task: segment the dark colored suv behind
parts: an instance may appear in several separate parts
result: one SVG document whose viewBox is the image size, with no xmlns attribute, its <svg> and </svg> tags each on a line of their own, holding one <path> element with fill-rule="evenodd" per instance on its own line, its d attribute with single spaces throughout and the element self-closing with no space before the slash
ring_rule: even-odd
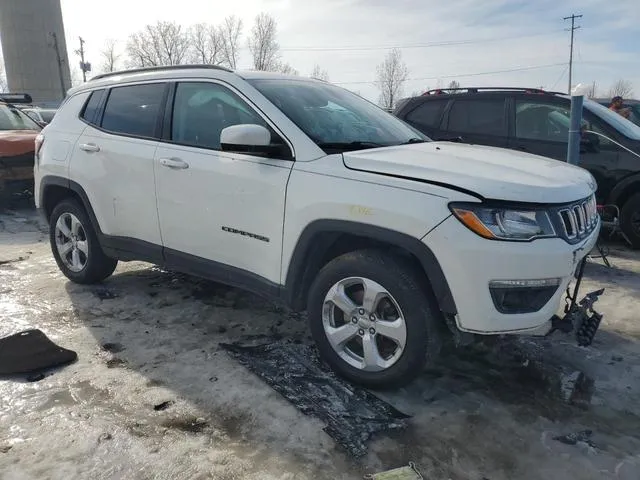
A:
<svg viewBox="0 0 640 480">
<path fill-rule="evenodd" d="M 570 99 L 568 95 L 536 89 L 502 88 L 467 88 L 430 91 L 420 96 L 400 100 L 394 114 L 433 139 L 494 146 L 512 149 L 566 161 L 570 113 Z M 598 204 L 618 205 L 620 211 L 620 222 L 623 231 L 635 248 L 640 248 L 640 127 L 594 101 L 584 100 L 580 165 L 590 171 L 598 183 Z"/>
</svg>

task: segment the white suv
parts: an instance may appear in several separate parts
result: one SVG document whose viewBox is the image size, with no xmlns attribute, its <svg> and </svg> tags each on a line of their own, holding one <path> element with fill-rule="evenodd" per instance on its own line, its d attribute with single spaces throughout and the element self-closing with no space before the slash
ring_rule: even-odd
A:
<svg viewBox="0 0 640 480">
<path fill-rule="evenodd" d="M 49 221 L 52 252 L 62 272 L 75 283 L 98 283 L 112 274 L 118 261 L 141 260 L 245 289 L 283 301 L 293 309 L 308 311 L 310 328 L 322 357 L 343 376 L 368 386 L 381 387 L 404 383 L 419 373 L 426 360 L 435 358 L 446 333 L 546 335 L 577 266 L 595 244 L 600 225 L 593 195 L 597 187 L 589 172 L 557 161 L 501 149 L 433 141 L 354 93 L 320 81 L 258 72 L 235 72 L 212 66 L 183 66 L 133 70 L 99 76 L 69 92 L 67 99 L 36 141 L 36 203 Z"/>
</svg>

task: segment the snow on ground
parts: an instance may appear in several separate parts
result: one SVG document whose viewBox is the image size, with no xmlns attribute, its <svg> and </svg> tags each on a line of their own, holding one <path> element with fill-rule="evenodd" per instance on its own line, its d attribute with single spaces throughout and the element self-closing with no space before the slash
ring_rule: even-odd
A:
<svg viewBox="0 0 640 480">
<path fill-rule="evenodd" d="M 612 269 L 606 269 L 598 259 L 588 265 L 584 292 L 604 286 L 606 291 L 597 306 L 606 316 L 593 347 L 578 348 L 571 337 L 501 341 L 490 347 L 456 349 L 407 388 L 378 394 L 404 412 L 412 414 L 407 430 L 378 435 L 370 442 L 367 457 L 355 460 L 342 451 L 322 429 L 322 422 L 304 415 L 227 355 L 217 344 L 276 335 L 294 341 L 309 342 L 304 318 L 247 293 L 190 277 L 170 273 L 140 262 L 120 263 L 115 275 L 101 287 L 72 285 L 59 272 L 49 250 L 46 228 L 30 208 L 0 212 L 0 337 L 29 328 L 40 328 L 60 345 L 78 352 L 78 362 L 50 373 L 40 382 L 30 383 L 20 378 L 0 378 L 0 479 L 350 479 L 415 462 L 428 479 L 637 479 L 640 468 L 640 332 L 640 254 L 612 245 Z M 589 440 L 566 445 L 553 437 L 591 429 Z"/>
</svg>

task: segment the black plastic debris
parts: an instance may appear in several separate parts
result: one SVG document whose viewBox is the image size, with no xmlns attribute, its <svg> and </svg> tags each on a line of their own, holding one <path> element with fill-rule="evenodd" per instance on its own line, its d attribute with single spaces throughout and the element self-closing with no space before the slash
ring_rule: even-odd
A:
<svg viewBox="0 0 640 480">
<path fill-rule="evenodd" d="M 93 291 L 94 295 L 101 300 L 108 300 L 113 299 L 118 297 L 117 293 L 111 290 L 104 288 L 98 288 Z"/>
<path fill-rule="evenodd" d="M 155 405 L 154 405 L 153 409 L 156 411 L 161 411 L 165 410 L 174 403 L 173 401 L 169 400 L 168 400 Z"/>
<path fill-rule="evenodd" d="M 570 434 L 559 436 L 552 437 L 554 440 L 558 441 L 567 445 L 576 445 L 579 443 L 585 443 L 591 447 L 595 447 L 595 445 L 591 439 L 592 434 L 593 434 L 592 430 L 581 430 L 583 431 L 575 432 Z"/>
<path fill-rule="evenodd" d="M 106 342 L 108 343 L 104 343 L 101 347 L 104 351 L 112 353 L 118 353 L 123 352 L 124 348 L 121 343 L 116 343 Z"/>
<path fill-rule="evenodd" d="M 10 375 L 36 372 L 74 362 L 77 358 L 76 352 L 62 348 L 51 341 L 42 331 L 36 329 L 25 331 L 0 339 L 0 375 Z"/>
<path fill-rule="evenodd" d="M 326 425 L 323 430 L 354 457 L 364 456 L 367 451 L 366 442 L 373 433 L 406 427 L 405 420 L 408 416 L 364 389 L 356 387 L 339 378 L 320 362 L 314 349 L 308 345 L 275 342 L 251 347 L 234 344 L 219 344 L 240 363 L 262 379 L 306 415 L 313 416 L 323 421 Z"/>
</svg>

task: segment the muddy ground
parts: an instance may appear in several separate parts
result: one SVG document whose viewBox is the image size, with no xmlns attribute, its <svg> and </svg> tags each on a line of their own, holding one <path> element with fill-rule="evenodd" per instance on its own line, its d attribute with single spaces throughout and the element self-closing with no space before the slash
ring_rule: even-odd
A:
<svg viewBox="0 0 640 480">
<path fill-rule="evenodd" d="M 0 378 L 0 479 L 349 479 L 415 462 L 426 479 L 482 480 L 521 479 L 640 479 L 640 275 L 640 255 L 615 244 L 611 245 L 611 270 L 596 259 L 587 266 L 585 289 L 607 288 L 597 307 L 606 315 L 593 347 L 578 348 L 571 337 L 498 341 L 496 345 L 453 350 L 409 387 L 378 395 L 411 417 L 405 430 L 377 434 L 369 443 L 368 455 L 354 460 L 323 431 L 323 423 L 299 411 L 220 348 L 220 342 L 247 341 L 276 336 L 292 342 L 309 342 L 304 318 L 250 294 L 190 277 L 170 273 L 140 262 L 121 263 L 113 277 L 99 287 L 70 284 L 58 270 L 50 252 L 46 229 L 28 203 L 5 204 L 0 215 L 0 337 L 33 327 L 41 329 L 57 343 L 78 353 L 78 362 L 50 372 L 39 382 L 27 382 L 24 377 Z M 553 437 L 591 430 L 576 442 L 561 443 Z"/>
</svg>

